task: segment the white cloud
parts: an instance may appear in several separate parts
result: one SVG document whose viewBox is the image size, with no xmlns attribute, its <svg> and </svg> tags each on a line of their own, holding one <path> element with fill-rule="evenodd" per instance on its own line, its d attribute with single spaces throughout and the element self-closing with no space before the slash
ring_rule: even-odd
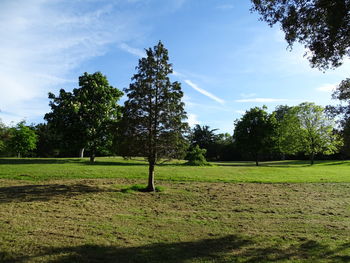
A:
<svg viewBox="0 0 350 263">
<path fill-rule="evenodd" d="M 236 110 L 235 112 L 242 115 L 245 114 L 246 111 L 242 110 Z"/>
<path fill-rule="evenodd" d="M 187 85 L 188 85 L 200 93 L 221 104 L 224 104 L 225 102 L 225 101 L 221 99 L 209 92 L 205 90 L 200 88 L 194 83 L 190 80 L 184 80 Z"/>
<path fill-rule="evenodd" d="M 288 101 L 287 99 L 283 99 L 267 98 L 250 98 L 248 99 L 243 99 L 235 100 L 235 102 L 248 103 L 249 101 L 249 103 L 253 102 L 260 103 L 266 103 L 283 102 Z"/>
<path fill-rule="evenodd" d="M 125 51 L 131 54 L 140 58 L 145 57 L 146 55 L 145 51 L 140 49 L 136 48 L 130 46 L 125 43 L 121 43 L 120 45 L 119 43 L 119 48 L 120 48 Z"/>
<path fill-rule="evenodd" d="M 196 125 L 196 124 L 200 124 L 200 122 L 197 118 L 199 117 L 195 114 L 190 114 L 192 113 L 188 114 L 188 118 L 187 121 L 190 127 L 192 127 Z"/>
<path fill-rule="evenodd" d="M 32 118 L 42 117 L 47 107 L 47 92 L 56 90 L 61 84 L 76 82 L 76 76 L 72 76 L 72 70 L 77 68 L 84 62 L 94 57 L 105 54 L 113 43 L 121 43 L 136 38 L 140 29 L 136 19 L 126 13 L 121 13 L 108 1 L 103 2 L 96 0 L 91 0 L 86 2 L 61 0 L 52 1 L 46 0 L 20 0 L 14 1 L 2 0 L 0 12 L 0 33 L 1 37 L 0 46 L 0 106 L 2 118 L 7 118 L 11 115 L 15 116 L 19 115 L 23 118 L 28 115 Z M 4 117 L 4 112 L 10 114 Z"/>
<path fill-rule="evenodd" d="M 174 69 L 172 74 L 177 77 L 181 78 L 185 77 L 183 74 L 177 71 L 176 72 Z"/>
<path fill-rule="evenodd" d="M 336 89 L 337 85 L 338 84 L 325 84 L 315 89 L 318 90 L 316 91 L 330 93 L 334 91 Z"/>
</svg>

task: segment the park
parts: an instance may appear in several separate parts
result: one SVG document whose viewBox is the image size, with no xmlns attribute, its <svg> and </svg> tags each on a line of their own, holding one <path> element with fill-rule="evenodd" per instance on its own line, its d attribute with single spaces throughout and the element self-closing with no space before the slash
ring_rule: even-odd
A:
<svg viewBox="0 0 350 263">
<path fill-rule="evenodd" d="M 222 0 L 220 4 L 196 3 L 190 0 L 148 1 L 123 1 L 112 3 L 87 1 L 84 6 L 78 1 L 69 4 L 60 0 L 31 2 L 31 6 L 16 1 L 3 3 L 4 22 L 13 34 L 4 33 L 5 44 L 0 44 L 0 74 L 7 73 L 0 77 L 0 262 L 177 262 L 350 262 L 350 80 L 346 69 L 350 52 L 350 0 L 313 1 L 254 0 L 234 5 Z M 303 59 L 274 53 L 282 41 L 291 50 L 295 47 L 305 51 Z M 273 36 L 260 24 L 281 26 Z M 230 28 L 233 24 L 237 36 L 231 38 Z M 185 67 L 191 67 L 204 75 L 189 71 Z M 141 50 L 132 45 L 151 46 Z M 240 48 L 223 48 L 228 43 Z M 47 105 L 41 108 L 34 105 L 43 102 Z M 260 22 L 250 20 L 253 13 Z M 234 23 L 227 26 L 235 13 Z M 117 82 L 115 72 L 121 73 Z M 28 48 L 22 45 L 27 38 Z M 194 49 L 190 41 L 197 41 Z"/>
</svg>

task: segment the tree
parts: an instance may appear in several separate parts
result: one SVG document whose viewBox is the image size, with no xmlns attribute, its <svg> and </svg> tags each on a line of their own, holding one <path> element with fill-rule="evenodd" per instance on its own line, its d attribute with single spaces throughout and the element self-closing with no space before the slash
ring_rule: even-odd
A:
<svg viewBox="0 0 350 263">
<path fill-rule="evenodd" d="M 80 88 L 74 89 L 72 93 L 61 90 L 58 97 L 51 93 L 49 95 L 52 112 L 46 114 L 45 119 L 62 132 L 63 138 L 74 138 L 75 143 L 81 149 L 87 148 L 90 152 L 90 161 L 94 162 L 96 154 L 99 148 L 104 146 L 112 138 L 108 128 L 115 122 L 119 120 L 121 116 L 121 109 L 117 102 L 123 94 L 121 91 L 109 85 L 107 78 L 102 73 L 98 72 L 91 74 L 85 73 L 79 79 L 79 84 Z"/>
<path fill-rule="evenodd" d="M 10 135 L 9 137 L 9 130 L 4 123 L 3 123 L 0 118 L 0 155 L 6 155 L 6 144 L 7 146 Z"/>
<path fill-rule="evenodd" d="M 206 152 L 206 149 L 202 149 L 197 145 L 193 146 L 195 147 L 191 147 L 186 156 L 187 161 L 188 160 L 187 164 L 189 165 L 198 166 L 202 166 L 209 165 L 204 156 Z"/>
<path fill-rule="evenodd" d="M 201 126 L 197 124 L 191 131 L 189 138 L 190 140 L 191 146 L 193 147 L 197 145 L 201 148 L 206 150 L 206 154 L 205 154 L 208 159 L 212 159 L 216 157 L 215 144 L 218 138 L 215 132 L 218 129 L 210 129 L 210 127 L 206 125 L 202 126 Z"/>
<path fill-rule="evenodd" d="M 41 124 L 37 124 L 34 128 L 38 138 L 35 152 L 37 157 L 57 157 L 59 153 L 59 137 L 57 137 L 57 133 L 53 131 L 48 124 L 44 123 L 39 123 Z"/>
<path fill-rule="evenodd" d="M 132 78 L 132 82 L 129 87 L 125 91 L 128 97 L 125 103 L 123 115 L 123 120 L 124 156 L 145 156 L 149 164 L 149 174 L 147 190 L 154 191 L 154 167 L 161 158 L 176 158 L 185 151 L 185 140 L 183 134 L 189 126 L 182 120 L 186 119 L 186 113 L 184 110 L 184 104 L 181 100 L 183 96 L 180 83 L 176 82 L 171 82 L 168 75 L 172 73 L 172 65 L 168 63 L 168 51 L 160 41 L 153 49 L 146 49 L 146 57 L 140 59 L 137 68 L 137 72 Z"/>
<path fill-rule="evenodd" d="M 331 118 L 339 117 L 337 121 L 340 130 L 339 132 L 343 139 L 344 144 L 341 150 L 349 156 L 350 154 L 350 77 L 341 82 L 333 93 L 332 96 L 333 99 L 338 100 L 342 103 L 336 106 L 326 106 L 326 110 L 328 114 Z"/>
<path fill-rule="evenodd" d="M 261 15 L 261 19 L 265 21 L 271 26 L 280 22 L 282 30 L 285 32 L 285 38 L 291 48 L 296 41 L 302 44 L 311 52 L 308 57 L 312 66 L 325 70 L 331 67 L 334 68 L 340 66 L 344 57 L 350 56 L 350 0 L 310 0 L 306 1 L 294 0 L 252 0 L 253 5 L 252 10 L 257 12 Z"/>
<path fill-rule="evenodd" d="M 80 118 L 80 122 L 83 127 L 86 140 L 86 145 L 90 152 L 90 161 L 93 162 L 98 149 L 107 143 L 111 138 L 111 134 L 109 134 L 109 128 L 112 124 L 120 119 L 121 115 L 121 108 L 117 103 L 123 94 L 123 92 L 109 85 L 107 78 L 99 72 L 92 74 L 85 73 L 79 77 L 79 84 L 80 88 L 73 90 L 73 92 L 77 99 L 79 107 L 78 110 L 78 114 Z"/>
<path fill-rule="evenodd" d="M 314 159 L 315 155 L 319 153 L 326 154 L 330 154 L 335 153 L 341 143 L 338 137 L 334 132 L 333 125 L 333 121 L 329 119 L 326 115 L 322 106 L 315 105 L 314 103 L 304 102 L 297 106 L 297 115 L 299 119 L 300 123 L 299 136 L 301 143 L 302 151 L 306 154 L 310 156 L 310 161 L 312 166 L 314 163 Z"/>
<path fill-rule="evenodd" d="M 36 148 L 37 139 L 37 135 L 35 134 L 34 130 L 29 127 L 25 125 L 25 121 L 24 121 L 17 123 L 16 127 L 10 129 L 11 138 L 9 143 L 12 150 L 17 154 L 19 158 L 24 155 L 33 150 Z"/>
<path fill-rule="evenodd" d="M 53 136 L 57 138 L 57 141 L 60 151 L 64 153 L 64 156 L 71 155 L 71 153 L 80 152 L 80 157 L 83 157 L 83 151 L 86 146 L 86 140 L 83 127 L 81 124 L 81 120 L 79 114 L 79 108 L 76 97 L 72 92 L 68 92 L 61 88 L 57 97 L 53 93 L 49 93 L 51 112 L 47 113 L 44 118 L 48 123 L 48 129 L 52 132 Z"/>
<path fill-rule="evenodd" d="M 328 114 L 333 118 L 337 116 L 340 117 L 337 122 L 339 123 L 340 133 L 344 141 L 343 150 L 347 155 L 350 155 L 350 77 L 341 82 L 333 93 L 332 98 L 340 101 L 342 104 L 335 106 L 327 106 L 326 110 L 327 110 Z"/>
<path fill-rule="evenodd" d="M 283 160 L 286 154 L 296 154 L 300 149 L 300 139 L 299 141 L 300 136 L 299 134 L 300 122 L 297 115 L 297 107 L 292 107 L 285 105 L 278 105 L 273 113 L 276 119 L 276 147 L 278 152 L 282 154 L 282 158 Z"/>
<path fill-rule="evenodd" d="M 242 151 L 248 152 L 255 160 L 257 167 L 259 164 L 259 156 L 264 153 L 270 152 L 274 146 L 275 134 L 276 121 L 273 115 L 266 113 L 266 108 L 265 106 L 262 108 L 256 107 L 252 108 L 243 115 L 241 119 L 235 121 L 235 127 L 233 137 L 234 137 L 234 141 L 239 149 Z"/>
</svg>

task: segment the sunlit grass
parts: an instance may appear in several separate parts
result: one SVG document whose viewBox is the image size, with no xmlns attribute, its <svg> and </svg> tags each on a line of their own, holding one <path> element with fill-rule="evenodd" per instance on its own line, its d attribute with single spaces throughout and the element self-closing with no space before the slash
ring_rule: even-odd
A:
<svg viewBox="0 0 350 263">
<path fill-rule="evenodd" d="M 291 183 L 320 182 L 350 182 L 350 161 L 320 161 L 312 166 L 306 161 L 292 161 L 262 162 L 260 166 L 256 167 L 254 162 L 214 162 L 212 166 L 206 167 L 200 167 L 184 165 L 185 161 L 174 161 L 161 164 L 156 167 L 156 180 L 188 181 L 211 182 L 246 182 L 279 183 L 287 182 Z M 72 158 L 66 159 L 22 159 L 4 158 L 0 159 L 0 178 L 37 181 L 56 179 L 77 179 L 110 178 L 146 179 L 148 171 L 147 164 L 142 157 L 130 160 L 125 160 L 119 156 L 112 158 L 97 158 L 97 162 L 91 165 L 87 159 L 76 159 Z"/>
</svg>

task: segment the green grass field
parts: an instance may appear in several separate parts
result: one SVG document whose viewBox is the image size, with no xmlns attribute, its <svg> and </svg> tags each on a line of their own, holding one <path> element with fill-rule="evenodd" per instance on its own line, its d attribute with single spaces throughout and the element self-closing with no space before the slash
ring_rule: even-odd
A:
<svg viewBox="0 0 350 263">
<path fill-rule="evenodd" d="M 160 180 L 206 182 L 246 182 L 269 183 L 306 183 L 329 182 L 350 182 L 350 161 L 328 161 L 316 162 L 315 166 L 310 166 L 309 161 L 294 161 L 264 162 L 257 168 L 254 162 L 225 162 L 213 163 L 213 166 L 207 167 L 196 167 L 184 165 L 184 161 L 173 161 L 171 162 L 162 164 L 156 167 L 156 179 Z M 88 179 L 105 178 L 146 179 L 148 171 L 146 162 L 141 158 L 126 160 L 117 156 L 116 158 L 97 158 L 97 162 L 91 165 L 87 159 L 28 159 L 0 158 L 0 179 L 12 179 L 36 181 L 40 181 L 56 179 Z"/>
<path fill-rule="evenodd" d="M 132 185 L 145 183 L 147 179 L 147 164 L 141 159 L 126 161 L 120 158 L 97 158 L 97 163 L 90 165 L 87 160 L 73 159 L 24 159 L 2 158 L 0 162 L 0 262 L 350 262 L 350 162 L 344 161 L 317 162 L 314 166 L 299 161 L 267 162 L 258 167 L 249 162 L 235 162 L 215 163 L 210 167 L 188 167 L 180 161 L 162 164 L 156 168 L 156 184 L 162 187 L 162 192 L 146 193 L 132 191 Z"/>
</svg>

